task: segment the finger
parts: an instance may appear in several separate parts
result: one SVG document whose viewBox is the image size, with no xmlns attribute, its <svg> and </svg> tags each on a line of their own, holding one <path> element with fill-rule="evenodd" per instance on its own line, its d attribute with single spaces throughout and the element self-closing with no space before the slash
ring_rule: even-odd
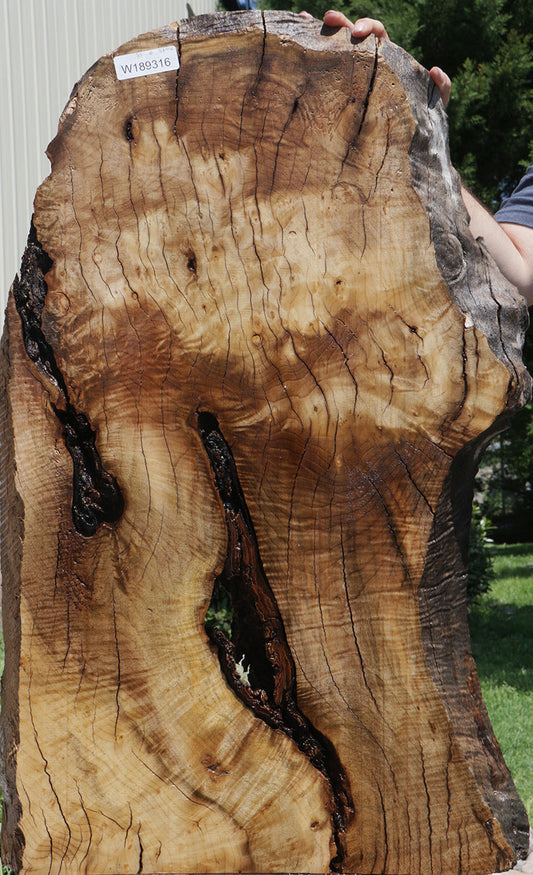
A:
<svg viewBox="0 0 533 875">
<path fill-rule="evenodd" d="M 369 18 L 364 18 L 358 19 L 353 25 L 346 15 L 336 10 L 330 10 L 324 14 L 324 22 L 327 26 L 334 27 L 346 27 L 350 29 L 353 36 L 357 38 L 362 38 L 372 34 L 380 38 L 389 38 L 384 25 L 381 21 Z"/>
<path fill-rule="evenodd" d="M 346 15 L 336 10 L 329 10 L 323 15 L 323 20 L 326 25 L 330 27 L 346 27 L 352 30 L 353 25 Z"/>
<path fill-rule="evenodd" d="M 306 11 L 300 11 L 299 15 L 304 18 L 311 20 L 313 20 L 313 16 L 309 13 Z"/>
<path fill-rule="evenodd" d="M 357 38 L 362 38 L 372 34 L 379 38 L 388 39 L 388 35 L 385 27 L 381 21 L 370 18 L 361 18 L 356 21 L 352 28 L 352 35 Z"/>
<path fill-rule="evenodd" d="M 441 98 L 444 108 L 446 108 L 449 101 L 451 89 L 451 81 L 447 74 L 439 67 L 434 67 L 430 69 L 429 74 L 437 86 L 440 92 Z"/>
</svg>

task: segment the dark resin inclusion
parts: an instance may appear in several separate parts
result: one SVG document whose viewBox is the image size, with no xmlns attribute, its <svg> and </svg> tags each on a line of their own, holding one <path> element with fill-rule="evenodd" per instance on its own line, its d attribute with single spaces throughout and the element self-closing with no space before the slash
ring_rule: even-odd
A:
<svg viewBox="0 0 533 875">
<path fill-rule="evenodd" d="M 47 290 L 45 275 L 52 266 L 52 262 L 40 244 L 32 223 L 19 274 L 13 282 L 13 296 L 21 322 L 24 347 L 30 359 L 41 373 L 58 388 L 64 406 L 52 405 L 55 414 L 63 426 L 65 443 L 73 462 L 73 483 L 72 516 L 76 531 L 85 536 L 93 536 L 103 522 L 114 523 L 121 517 L 124 509 L 124 500 L 116 479 L 103 467 L 96 445 L 96 434 L 85 415 L 77 411 L 70 402 L 66 383 L 56 362 L 52 348 L 46 339 L 42 327 L 42 316 Z"/>
<path fill-rule="evenodd" d="M 228 682 L 240 700 L 268 725 L 286 733 L 329 782 L 334 804 L 332 823 L 337 852 L 330 865 L 333 872 L 342 872 L 345 855 L 344 832 L 354 812 L 348 779 L 332 743 L 315 728 L 299 709 L 297 701 L 294 661 L 288 644 L 281 615 L 263 567 L 253 525 L 240 484 L 233 455 L 221 432 L 216 416 L 202 411 L 198 416 L 199 431 L 214 475 L 215 486 L 224 508 L 228 537 L 228 546 L 225 565 L 214 586 L 214 599 L 220 602 L 227 595 L 231 604 L 231 638 L 213 623 L 207 622 L 206 629 L 211 639 L 216 644 L 222 670 Z"/>
</svg>

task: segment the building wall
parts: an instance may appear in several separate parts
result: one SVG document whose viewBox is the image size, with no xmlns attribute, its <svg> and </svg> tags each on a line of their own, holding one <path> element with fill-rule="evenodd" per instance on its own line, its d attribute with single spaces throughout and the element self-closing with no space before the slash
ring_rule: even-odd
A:
<svg viewBox="0 0 533 875">
<path fill-rule="evenodd" d="M 138 34 L 187 17 L 186 0 L 0 0 L 0 43 L 1 59 L 0 110 L 0 272 L 0 325 L 10 285 L 19 267 L 29 228 L 35 191 L 50 169 L 45 153 L 46 147 L 57 131 L 57 123 L 74 84 L 95 60 Z M 216 0 L 189 0 L 196 15 L 215 11 Z"/>
</svg>

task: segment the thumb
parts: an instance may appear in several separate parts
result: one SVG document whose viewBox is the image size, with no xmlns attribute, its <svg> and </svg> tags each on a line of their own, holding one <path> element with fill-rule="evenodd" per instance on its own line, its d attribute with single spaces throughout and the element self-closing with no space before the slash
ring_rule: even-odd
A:
<svg viewBox="0 0 533 875">
<path fill-rule="evenodd" d="M 437 86 L 440 92 L 441 98 L 444 108 L 446 108 L 450 99 L 451 85 L 451 81 L 447 74 L 439 67 L 434 67 L 430 69 L 429 73 L 434 82 Z"/>
</svg>

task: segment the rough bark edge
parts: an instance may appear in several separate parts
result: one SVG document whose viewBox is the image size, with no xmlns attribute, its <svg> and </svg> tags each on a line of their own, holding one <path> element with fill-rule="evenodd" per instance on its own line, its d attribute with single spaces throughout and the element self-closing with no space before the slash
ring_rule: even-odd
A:
<svg viewBox="0 0 533 875">
<path fill-rule="evenodd" d="M 3 861 L 16 873 L 21 868 L 26 840 L 19 826 L 23 809 L 17 791 L 17 750 L 20 742 L 19 729 L 19 689 L 21 646 L 21 571 L 24 537 L 24 503 L 16 488 L 16 461 L 12 407 L 10 397 L 12 375 L 11 352 L 12 344 L 19 344 L 21 354 L 26 354 L 56 399 L 56 404 L 50 399 L 51 407 L 63 428 L 65 443 L 73 461 L 73 485 L 72 516 L 76 531 L 87 537 L 95 533 L 103 522 L 112 523 L 120 518 L 124 505 L 118 482 L 102 466 L 96 446 L 96 435 L 83 413 L 78 413 L 70 402 L 67 386 L 55 360 L 53 349 L 44 336 L 41 321 L 47 290 L 45 274 L 52 264 L 38 239 L 32 222 L 20 270 L 10 291 L 7 314 L 0 350 L 0 483 L 2 490 L 0 559 L 2 566 L 2 587 L 4 640 L 7 645 L 5 653 L 5 669 L 2 679 L 2 711 L 0 721 L 0 756 L 3 764 L 2 773 L 3 810 L 1 840 Z"/>
<path fill-rule="evenodd" d="M 474 479 L 482 453 L 492 438 L 502 428 L 496 426 L 490 432 L 461 450 L 452 464 L 437 506 L 423 574 L 418 593 L 423 645 L 427 665 L 448 714 L 456 740 L 465 759 L 474 774 L 477 785 L 492 814 L 500 824 L 503 835 L 514 854 L 510 861 L 499 847 L 497 854 L 499 870 L 504 872 L 519 859 L 527 856 L 529 845 L 529 825 L 526 810 L 518 794 L 491 725 L 487 710 L 483 701 L 476 667 L 470 648 L 466 594 L 468 539 L 472 504 Z M 492 827 L 488 821 L 484 826 L 492 844 Z"/>
<path fill-rule="evenodd" d="M 129 40 L 110 52 L 103 55 L 95 61 L 75 83 L 72 88 L 67 102 L 60 116 L 58 126 L 58 133 L 64 124 L 68 123 L 69 110 L 71 102 L 76 100 L 81 86 L 90 78 L 97 67 L 103 59 L 112 58 L 119 54 L 126 53 L 130 50 L 135 51 L 139 40 L 148 37 L 161 38 L 176 42 L 177 38 L 178 23 L 176 22 L 139 35 Z M 47 156 L 50 157 L 47 150 Z"/>
<path fill-rule="evenodd" d="M 94 535 L 102 523 L 116 523 L 124 511 L 124 501 L 117 479 L 103 467 L 96 445 L 96 433 L 91 427 L 85 414 L 78 412 L 72 404 L 64 377 L 57 365 L 52 347 L 44 335 L 42 324 L 42 315 L 47 292 L 45 276 L 52 266 L 52 262 L 41 246 L 32 221 L 25 251 L 22 258 L 20 274 L 15 277 L 12 288 L 12 294 L 20 319 L 23 344 L 28 357 L 43 377 L 57 392 L 57 402 L 50 405 L 63 428 L 63 436 L 73 464 L 72 517 L 76 531 L 86 537 Z"/>
<path fill-rule="evenodd" d="M 521 353 L 528 322 L 528 311 L 523 299 L 503 276 L 480 240 L 475 241 L 469 229 L 469 217 L 461 197 L 459 176 L 451 165 L 447 136 L 448 126 L 438 90 L 426 71 L 397 46 L 385 43 L 382 50 L 384 59 L 399 77 L 406 92 L 417 126 L 410 151 L 414 187 L 428 215 L 437 265 L 454 302 L 467 319 L 486 336 L 490 350 L 509 370 L 507 409 L 487 431 L 460 451 L 452 464 L 437 507 L 419 592 L 420 619 L 425 657 L 432 677 L 450 718 L 457 741 L 490 810 L 500 824 L 504 836 L 516 858 L 527 855 L 529 844 L 529 827 L 527 815 L 493 732 L 481 694 L 477 672 L 470 648 L 466 598 L 467 555 L 474 482 L 481 456 L 493 437 L 507 427 L 512 415 L 526 403 L 531 393 L 531 379 L 522 362 Z M 445 215 L 438 211 L 436 204 L 447 201 L 453 207 Z M 510 865 L 504 854 L 498 850 L 498 860 L 502 871 Z M 444 680 L 441 668 L 455 673 Z M 492 841 L 491 826 L 489 822 L 484 826 Z M 457 719 L 469 714 L 469 724 Z"/>
<path fill-rule="evenodd" d="M 522 348 L 529 321 L 527 306 L 523 298 L 501 273 L 480 239 L 474 240 L 469 228 L 469 217 L 461 195 L 459 177 L 451 163 L 448 142 L 448 124 L 438 90 L 426 71 L 398 46 L 383 42 L 382 57 L 400 79 L 417 126 L 409 153 L 413 177 L 413 185 L 429 218 L 432 240 L 438 268 L 447 285 L 452 299 L 463 314 L 471 319 L 474 326 L 485 335 L 493 353 L 511 372 L 507 410 L 514 412 L 523 406 L 531 395 L 531 379 L 522 361 Z M 450 210 L 444 214 L 436 206 L 441 202 L 450 203 Z"/>
<path fill-rule="evenodd" d="M 294 12 L 266 10 L 262 11 L 244 11 L 202 14 L 179 22 L 177 32 L 178 44 L 200 42 L 220 36 L 233 35 L 258 30 L 262 33 L 265 41 L 270 37 L 278 38 L 282 44 L 290 41 L 307 52 L 334 54 L 349 54 L 354 47 L 346 28 L 331 28 L 324 25 L 316 19 L 311 21 Z M 357 52 L 376 55 L 377 41 L 372 37 L 357 45 Z"/>
<path fill-rule="evenodd" d="M 2 577 L 2 613 L 4 642 L 8 642 L 1 685 L 0 741 L 2 804 L 2 823 L 0 839 L 3 863 L 18 873 L 22 863 L 25 841 L 19 825 L 22 814 L 22 806 L 18 795 L 16 783 L 17 763 L 17 751 L 20 740 L 19 727 L 19 688 L 21 641 L 20 599 L 22 548 L 24 536 L 24 507 L 15 482 L 16 469 L 12 410 L 8 391 L 11 369 L 11 351 L 10 324 L 15 323 L 12 300 L 10 295 L 0 350 L 0 484 L 2 488 L 1 499 L 0 554 Z"/>
<path fill-rule="evenodd" d="M 219 36 L 236 35 L 256 29 L 264 31 L 264 13 L 258 10 L 249 11 L 234 11 L 215 13 L 207 13 L 183 20 L 178 23 L 177 34 L 178 41 L 197 42 L 205 41 Z"/>
</svg>

